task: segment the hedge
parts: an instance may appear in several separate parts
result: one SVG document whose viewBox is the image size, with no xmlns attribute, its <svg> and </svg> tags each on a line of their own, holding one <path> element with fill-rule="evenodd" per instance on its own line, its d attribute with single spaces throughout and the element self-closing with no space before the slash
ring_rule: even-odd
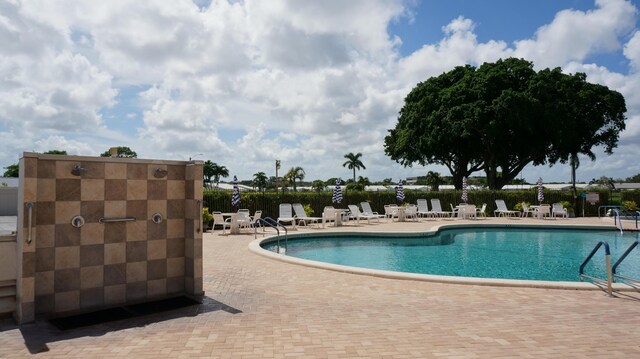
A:
<svg viewBox="0 0 640 359">
<path fill-rule="evenodd" d="M 347 204 L 358 204 L 363 201 L 370 202 L 372 209 L 382 214 L 384 204 L 399 204 L 396 199 L 395 192 L 344 191 L 342 204 L 332 204 L 332 192 L 290 192 L 280 193 L 268 192 L 264 193 L 256 192 L 242 192 L 240 208 L 248 208 L 252 214 L 257 210 L 263 210 L 263 217 L 278 218 L 279 203 L 300 203 L 310 205 L 314 211 L 313 216 L 320 216 L 324 207 L 329 205 L 339 208 L 347 208 Z M 487 214 L 492 215 L 495 208 L 495 199 L 503 199 L 509 208 L 513 209 L 516 203 L 524 201 L 533 204 L 537 203 L 537 190 L 515 191 L 501 191 L 475 190 L 469 192 L 469 203 L 474 204 L 480 207 L 483 203 L 487 203 Z M 415 203 L 418 198 L 430 199 L 435 198 L 440 199 L 443 210 L 450 210 L 450 204 L 455 205 L 460 203 L 461 191 L 434 191 L 430 192 L 406 190 L 404 203 Z M 231 208 L 231 191 L 205 190 L 204 195 L 204 206 L 208 207 L 210 211 L 235 212 L 239 208 Z M 566 201 L 573 203 L 573 194 L 569 191 L 544 191 L 545 203 L 552 203 Z M 597 206 L 609 203 L 609 191 L 600 191 L 600 203 L 595 205 L 585 204 L 585 216 L 597 216 Z M 582 216 L 582 202 L 579 197 L 575 212 L 577 216 Z"/>
</svg>

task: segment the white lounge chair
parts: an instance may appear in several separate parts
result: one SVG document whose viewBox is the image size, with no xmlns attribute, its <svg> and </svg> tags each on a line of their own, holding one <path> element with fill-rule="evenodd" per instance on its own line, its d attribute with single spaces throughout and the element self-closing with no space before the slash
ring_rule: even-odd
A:
<svg viewBox="0 0 640 359">
<path fill-rule="evenodd" d="M 426 199 L 417 199 L 417 214 L 422 217 L 429 217 L 433 214 L 429 211 L 428 207 L 428 203 Z"/>
<path fill-rule="evenodd" d="M 513 216 L 517 216 L 521 215 L 519 211 L 509 210 L 508 209 L 503 199 L 496 199 L 495 201 L 497 209 L 495 210 L 494 211 L 494 216 L 498 217 L 499 216 L 506 216 L 510 217 Z"/>
<path fill-rule="evenodd" d="M 552 217 L 561 217 L 568 218 L 568 214 L 566 209 L 565 209 L 561 203 L 553 203 L 552 206 Z"/>
<path fill-rule="evenodd" d="M 384 218 L 385 216 L 373 211 L 369 202 L 361 202 L 360 205 L 362 208 L 362 214 L 363 214 L 372 218 L 375 218 L 379 220 L 380 218 Z"/>
<path fill-rule="evenodd" d="M 431 211 L 432 212 L 434 216 L 441 217 L 450 217 L 452 216 L 452 212 L 442 210 L 441 204 L 439 199 L 430 199 L 432 208 Z"/>
<path fill-rule="evenodd" d="M 351 219 L 355 219 L 358 224 L 360 219 L 366 219 L 368 224 L 370 224 L 370 219 L 375 219 L 379 221 L 379 217 L 376 215 L 367 215 L 361 212 L 358 207 L 357 205 L 348 205 L 348 206 L 350 213 L 350 217 Z"/>
<path fill-rule="evenodd" d="M 297 218 L 299 222 L 298 225 L 301 221 L 306 226 L 312 224 L 318 224 L 321 220 L 322 222 L 322 217 L 309 217 L 304 210 L 303 204 L 299 203 L 293 203 L 293 209 L 295 213 L 295 217 Z"/>
<path fill-rule="evenodd" d="M 293 227 L 293 229 L 296 229 L 296 219 L 293 214 L 292 212 L 292 208 L 291 204 L 287 203 L 283 203 L 279 205 L 279 215 L 277 219 L 277 222 L 284 225 L 284 223 L 291 223 Z"/>
</svg>

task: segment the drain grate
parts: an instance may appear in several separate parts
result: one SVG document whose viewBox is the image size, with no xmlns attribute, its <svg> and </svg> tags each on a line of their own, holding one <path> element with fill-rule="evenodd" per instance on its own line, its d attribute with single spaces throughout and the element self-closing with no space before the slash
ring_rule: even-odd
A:
<svg viewBox="0 0 640 359">
<path fill-rule="evenodd" d="M 200 304 L 197 300 L 184 296 L 133 305 L 108 309 L 61 318 L 52 319 L 48 321 L 61 331 L 85 327 L 115 321 L 164 312 Z"/>
</svg>

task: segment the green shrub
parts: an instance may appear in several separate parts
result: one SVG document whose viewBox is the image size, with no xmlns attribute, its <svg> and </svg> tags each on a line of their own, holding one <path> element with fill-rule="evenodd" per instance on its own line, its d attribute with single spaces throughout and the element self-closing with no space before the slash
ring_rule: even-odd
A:
<svg viewBox="0 0 640 359">
<path fill-rule="evenodd" d="M 203 207 L 202 214 L 202 220 L 205 225 L 209 223 L 213 218 L 213 216 L 209 211 L 208 207 Z"/>
<path fill-rule="evenodd" d="M 568 201 L 561 201 L 559 202 L 568 213 L 573 213 L 574 211 L 573 205 Z"/>
<path fill-rule="evenodd" d="M 515 204 L 514 209 L 514 210 L 519 211 L 523 211 L 523 207 L 522 204 L 523 202 L 519 202 Z M 528 202 L 524 202 L 526 205 L 528 208 L 530 205 L 530 203 Z"/>
<path fill-rule="evenodd" d="M 310 204 L 305 204 L 304 203 L 303 208 L 307 216 L 312 216 L 314 213 L 314 211 Z"/>
<path fill-rule="evenodd" d="M 638 207 L 635 201 L 623 201 L 622 203 L 625 210 L 632 211 L 637 211 L 638 209 Z"/>
</svg>

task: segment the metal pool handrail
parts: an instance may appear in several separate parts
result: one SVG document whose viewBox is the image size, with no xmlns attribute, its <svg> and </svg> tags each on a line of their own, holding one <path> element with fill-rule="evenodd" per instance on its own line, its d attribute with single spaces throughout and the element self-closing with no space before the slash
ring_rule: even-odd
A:
<svg viewBox="0 0 640 359">
<path fill-rule="evenodd" d="M 628 255 L 632 250 L 640 244 L 640 240 L 635 240 L 629 247 L 613 266 L 611 270 L 612 272 L 614 282 L 616 277 L 617 277 L 628 280 L 629 281 L 636 282 L 640 282 L 639 280 L 616 274 L 616 270 L 619 265 Z"/>
<path fill-rule="evenodd" d="M 287 239 L 288 235 L 288 231 L 287 228 L 270 217 L 266 217 L 264 218 L 260 218 L 255 221 L 256 225 L 258 223 L 266 225 L 276 230 L 277 232 L 277 253 L 280 254 L 280 232 L 278 226 L 282 227 L 285 232 L 285 246 L 284 248 L 286 253 L 288 243 Z M 254 238 L 257 237 L 257 229 L 254 224 Z"/>
<path fill-rule="evenodd" d="M 606 241 L 600 241 L 594 248 L 581 265 L 579 270 L 580 274 L 580 281 L 582 282 L 586 278 L 590 279 L 597 283 L 601 283 L 605 282 L 604 280 L 584 274 L 584 268 L 587 264 L 597 252 L 602 245 L 605 249 L 605 255 L 607 275 L 607 279 L 606 281 L 608 294 L 612 296 L 612 274 L 610 258 L 610 247 Z"/>
</svg>

